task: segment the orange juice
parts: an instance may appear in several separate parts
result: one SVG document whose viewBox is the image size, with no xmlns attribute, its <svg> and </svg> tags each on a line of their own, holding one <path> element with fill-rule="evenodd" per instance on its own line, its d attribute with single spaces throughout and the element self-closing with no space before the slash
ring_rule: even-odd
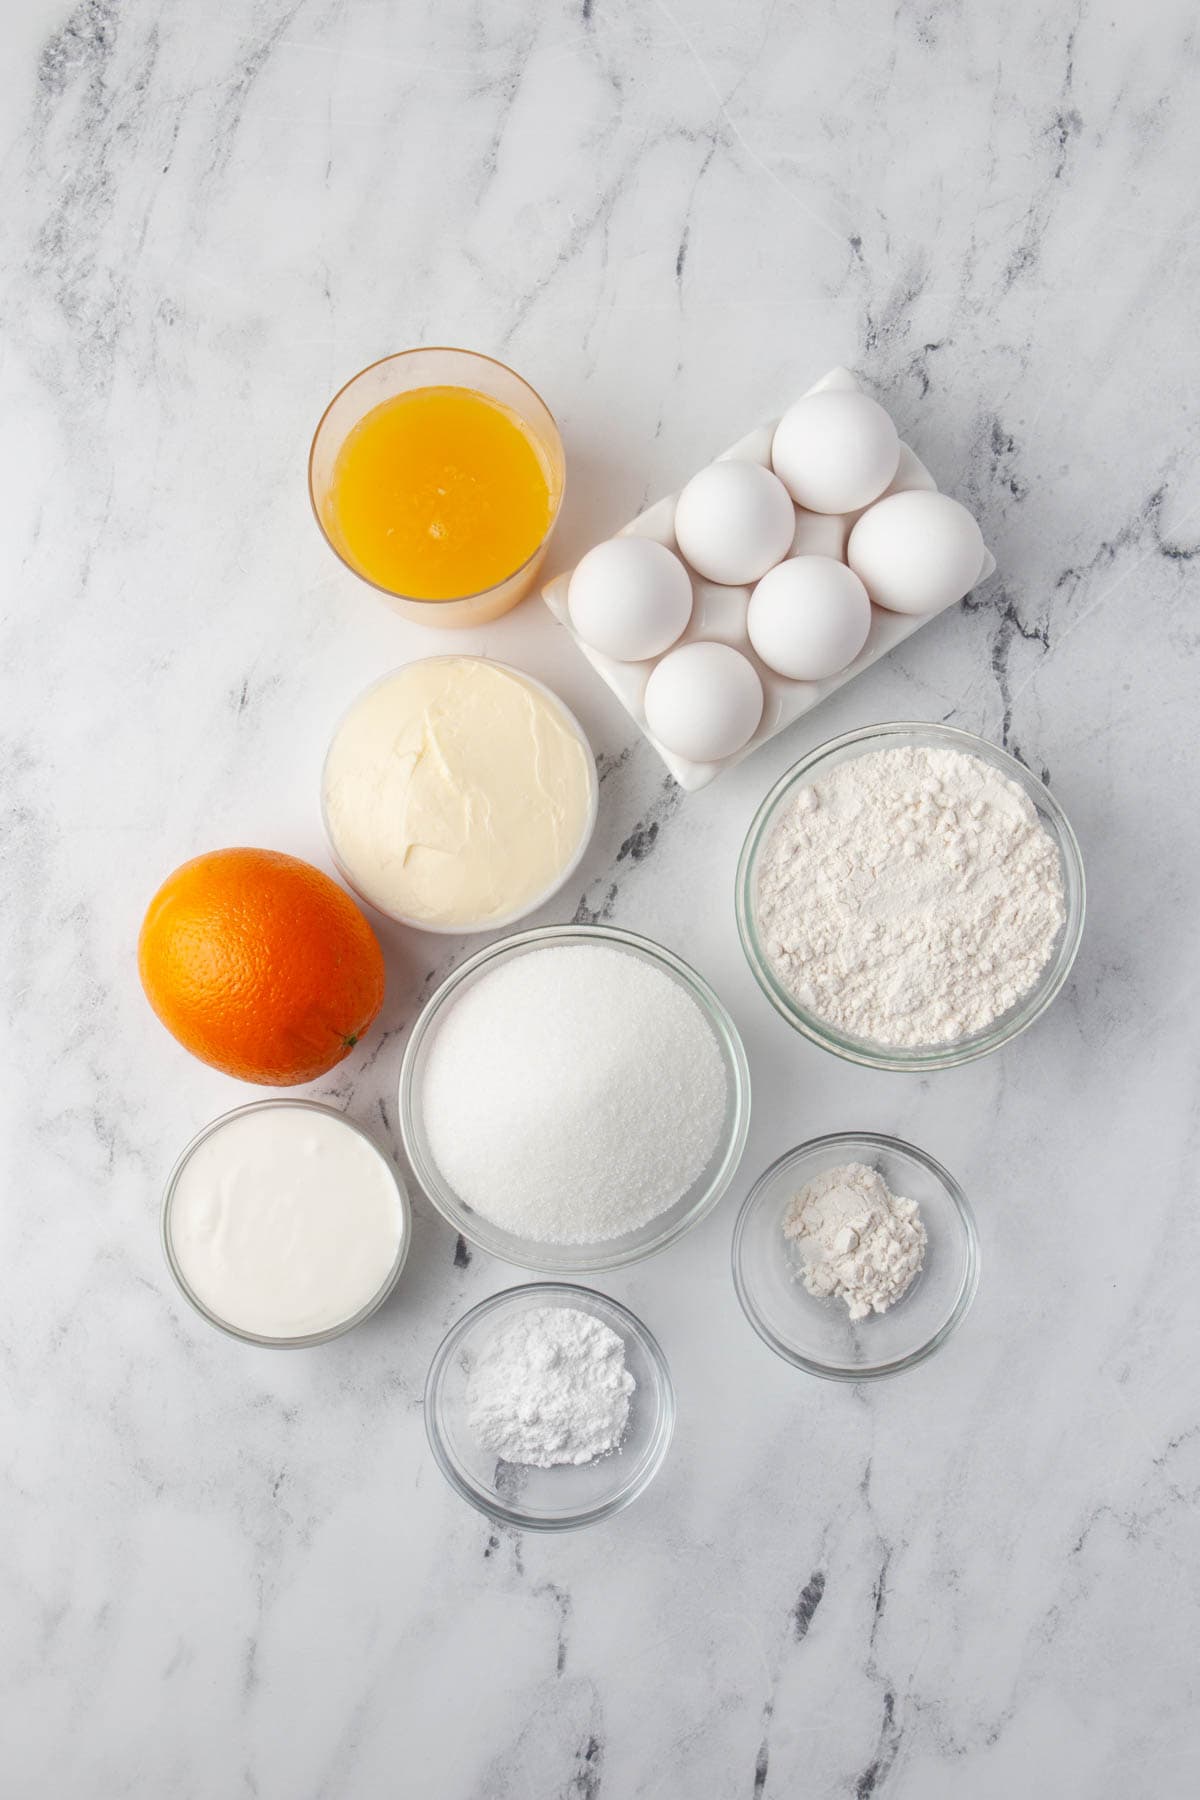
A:
<svg viewBox="0 0 1200 1800">
<path fill-rule="evenodd" d="M 538 550 L 551 525 L 553 506 L 549 474 L 535 439 L 514 411 L 480 392 L 459 386 L 427 386 L 404 391 L 373 407 L 352 427 L 337 455 L 321 514 L 327 531 L 346 559 L 367 578 L 392 593 L 430 602 L 479 594 L 510 577 Z"/>
</svg>

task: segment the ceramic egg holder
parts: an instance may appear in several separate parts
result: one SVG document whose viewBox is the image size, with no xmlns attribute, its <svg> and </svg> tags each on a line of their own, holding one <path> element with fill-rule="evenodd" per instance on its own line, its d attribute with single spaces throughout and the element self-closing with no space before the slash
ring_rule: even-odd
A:
<svg viewBox="0 0 1200 1800">
<path fill-rule="evenodd" d="M 677 494 L 660 499 L 617 534 L 653 538 L 680 557 L 692 582 L 693 605 L 690 623 L 671 650 L 688 643 L 711 641 L 730 645 L 747 658 L 761 679 L 764 701 L 760 725 L 746 744 L 720 761 L 696 762 L 676 754 L 656 739 L 647 726 L 643 701 L 648 680 L 660 657 L 638 662 L 622 662 L 587 645 L 572 628 L 568 611 L 569 570 L 553 579 L 543 590 L 545 602 L 647 737 L 680 787 L 696 792 L 816 706 L 820 701 L 907 639 L 945 607 L 918 614 L 887 611 L 872 603 L 870 628 L 863 649 L 843 669 L 819 681 L 792 680 L 773 671 L 753 652 L 746 627 L 751 587 L 720 586 L 699 576 L 681 556 L 674 529 Z M 788 555 L 821 555 L 844 561 L 849 531 L 864 509 L 846 514 L 820 514 L 796 507 L 796 532 Z M 902 442 L 897 473 L 879 498 L 914 489 L 936 491 L 937 483 L 911 449 Z M 754 462 L 770 469 L 775 420 L 750 433 L 716 459 Z M 811 394 L 829 390 L 858 391 L 860 385 L 848 370 L 836 367 L 806 392 Z M 986 548 L 976 583 L 993 574 L 996 561 Z"/>
</svg>

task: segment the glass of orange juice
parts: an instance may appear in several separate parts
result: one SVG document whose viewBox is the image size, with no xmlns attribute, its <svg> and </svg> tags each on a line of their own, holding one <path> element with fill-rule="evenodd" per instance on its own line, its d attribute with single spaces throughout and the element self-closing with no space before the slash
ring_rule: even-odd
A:
<svg viewBox="0 0 1200 1800">
<path fill-rule="evenodd" d="M 381 591 L 402 614 L 423 623 L 454 627 L 484 624 L 510 610 L 532 587 L 561 506 L 565 475 L 564 451 L 555 420 L 537 393 L 516 372 L 490 357 L 460 349 L 433 346 L 390 355 L 358 373 L 334 396 L 316 429 L 309 458 L 309 490 L 316 518 L 331 548 L 352 571 Z"/>
</svg>

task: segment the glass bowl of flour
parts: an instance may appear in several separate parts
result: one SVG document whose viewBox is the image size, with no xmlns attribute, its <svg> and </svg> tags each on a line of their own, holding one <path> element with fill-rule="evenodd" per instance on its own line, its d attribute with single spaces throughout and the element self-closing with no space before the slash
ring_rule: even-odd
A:
<svg viewBox="0 0 1200 1800">
<path fill-rule="evenodd" d="M 447 1481 L 461 1497 L 489 1517 L 525 1530 L 563 1531 L 599 1521 L 623 1509 L 645 1490 L 666 1457 L 674 1428 L 675 1394 L 666 1358 L 651 1332 L 627 1309 L 603 1294 L 574 1284 L 539 1282 L 503 1291 L 479 1303 L 451 1328 L 433 1359 L 425 1388 L 425 1421 L 431 1449 Z"/>
<path fill-rule="evenodd" d="M 551 926 L 507 936 L 466 960 L 437 989 L 414 1024 L 402 1065 L 399 1093 L 400 1130 L 408 1160 L 424 1192 L 463 1239 L 511 1264 L 553 1275 L 580 1274 L 631 1264 L 668 1246 L 712 1210 L 729 1185 L 741 1159 L 749 1124 L 750 1082 L 746 1054 L 731 1018 L 713 991 L 683 960 L 651 941 L 609 926 Z"/>
<path fill-rule="evenodd" d="M 913 1368 L 943 1346 L 961 1323 L 975 1297 L 979 1276 L 979 1248 L 972 1212 L 961 1187 L 943 1167 L 923 1151 L 887 1135 L 841 1133 L 822 1137 L 783 1154 L 760 1178 L 746 1198 L 735 1225 L 732 1254 L 735 1288 L 748 1321 L 767 1345 L 792 1365 L 827 1379 L 858 1383 Z M 839 1201 L 879 1188 L 902 1222 L 883 1252 L 868 1239 L 861 1217 L 832 1218 L 828 1203 L 831 1178 Z M 857 1267 L 850 1292 L 830 1278 L 830 1269 L 847 1267 L 842 1255 L 848 1248 Z M 804 1200 L 818 1197 L 804 1216 L 817 1222 L 808 1237 L 795 1224 Z M 903 1268 L 903 1239 L 916 1243 L 916 1253 Z M 831 1226 L 822 1243 L 821 1219 Z"/>
<path fill-rule="evenodd" d="M 800 1033 L 843 1059 L 880 1069 L 922 1071 L 959 1065 L 996 1050 L 1029 1027 L 1063 988 L 1079 947 L 1085 911 L 1084 871 L 1077 839 L 1056 797 L 1016 759 L 974 734 L 939 724 L 888 723 L 850 732 L 815 749 L 785 773 L 758 808 L 741 853 L 735 889 L 739 933 L 750 968 L 773 1007 Z"/>
</svg>

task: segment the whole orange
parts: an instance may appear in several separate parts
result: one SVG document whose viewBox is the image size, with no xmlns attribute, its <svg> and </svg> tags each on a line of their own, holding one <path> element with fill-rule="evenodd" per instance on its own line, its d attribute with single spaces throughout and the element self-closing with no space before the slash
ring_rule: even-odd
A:
<svg viewBox="0 0 1200 1800">
<path fill-rule="evenodd" d="M 177 868 L 150 902 L 138 941 L 139 974 L 150 1004 L 168 1030 L 196 1057 L 232 1076 L 259 1084 L 286 1086 L 312 1081 L 340 1062 L 376 1018 L 384 997 L 385 967 L 378 940 L 356 903 L 324 873 L 291 855 L 265 850 L 233 848 L 203 854 Z"/>
</svg>

